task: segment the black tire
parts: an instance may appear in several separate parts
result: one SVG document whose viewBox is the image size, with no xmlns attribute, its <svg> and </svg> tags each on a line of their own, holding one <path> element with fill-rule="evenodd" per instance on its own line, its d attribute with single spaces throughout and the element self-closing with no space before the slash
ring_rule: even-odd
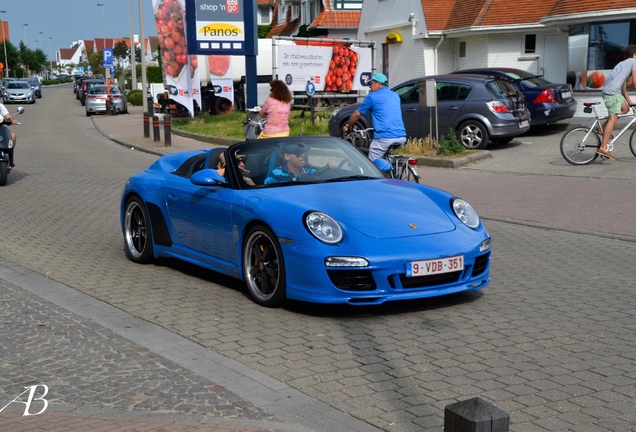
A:
<svg viewBox="0 0 636 432">
<path fill-rule="evenodd" d="M 470 150 L 477 150 L 486 148 L 489 142 L 489 138 L 487 130 L 480 122 L 473 120 L 468 120 L 459 126 L 457 136 L 464 147 Z"/>
<path fill-rule="evenodd" d="M 630 149 L 633 155 L 636 156 L 636 130 L 631 134 L 629 143 Z"/>
<path fill-rule="evenodd" d="M 139 197 L 131 197 L 126 204 L 124 218 L 124 236 L 126 256 L 132 261 L 138 263 L 143 264 L 152 262 L 154 258 L 152 237 L 150 221 L 144 204 Z"/>
<path fill-rule="evenodd" d="M 7 182 L 9 169 L 8 168 L 8 162 L 6 161 L 0 161 L 0 186 L 5 186 Z"/>
<path fill-rule="evenodd" d="M 588 133 L 589 128 L 581 126 L 576 126 L 566 131 L 562 137 L 560 143 L 560 151 L 564 159 L 569 163 L 573 165 L 585 165 L 590 163 L 598 157 L 598 149 L 601 143 L 600 137 L 593 130 Z"/>
<path fill-rule="evenodd" d="M 214 105 L 213 108 L 216 113 L 220 115 L 227 114 L 231 112 L 232 112 L 233 108 L 232 103 L 231 101 L 225 98 L 220 97 L 216 97 L 214 101 Z"/>
<path fill-rule="evenodd" d="M 286 279 L 283 255 L 276 236 L 264 226 L 258 225 L 250 229 L 245 238 L 243 253 L 243 275 L 250 294 L 256 303 L 268 307 L 276 307 L 281 305 L 286 298 Z"/>
</svg>

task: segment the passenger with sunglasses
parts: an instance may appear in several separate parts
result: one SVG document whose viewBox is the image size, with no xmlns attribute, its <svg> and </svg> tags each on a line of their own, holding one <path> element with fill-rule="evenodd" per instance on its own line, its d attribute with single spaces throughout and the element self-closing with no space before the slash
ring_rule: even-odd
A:
<svg viewBox="0 0 636 432">
<path fill-rule="evenodd" d="M 262 132 L 257 138 L 285 137 L 289 135 L 290 131 L 289 124 L 289 119 L 291 108 L 292 95 L 286 84 L 280 80 L 272 80 L 270 83 L 270 94 L 261 108 L 258 116 L 265 117 L 267 121 Z"/>
<path fill-rule="evenodd" d="M 251 178 L 246 176 L 251 172 L 245 168 L 245 163 L 247 162 L 248 156 L 246 155 L 235 154 L 235 158 L 237 165 L 238 171 L 243 177 L 244 182 L 251 186 L 255 186 L 255 184 Z M 223 153 L 219 155 L 219 160 L 216 171 L 220 176 L 225 177 L 226 169 L 226 163 L 225 156 Z"/>
</svg>

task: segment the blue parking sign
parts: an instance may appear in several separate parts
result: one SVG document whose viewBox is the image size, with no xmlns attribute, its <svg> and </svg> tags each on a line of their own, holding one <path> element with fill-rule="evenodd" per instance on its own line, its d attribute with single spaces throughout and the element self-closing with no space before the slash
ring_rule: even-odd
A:
<svg viewBox="0 0 636 432">
<path fill-rule="evenodd" d="M 106 47 L 103 51 L 103 64 L 106 65 L 106 64 L 111 65 L 113 62 L 113 49 L 107 48 Z"/>
</svg>

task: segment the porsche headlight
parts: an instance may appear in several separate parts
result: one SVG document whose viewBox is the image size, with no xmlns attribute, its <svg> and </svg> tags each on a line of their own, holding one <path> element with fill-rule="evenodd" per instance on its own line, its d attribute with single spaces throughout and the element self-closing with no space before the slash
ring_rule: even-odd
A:
<svg viewBox="0 0 636 432">
<path fill-rule="evenodd" d="M 335 244 L 341 241 L 343 236 L 343 231 L 337 221 L 327 214 L 320 212 L 308 212 L 304 218 L 304 223 L 309 232 L 319 240 L 324 243 L 329 244 Z"/>
<path fill-rule="evenodd" d="M 480 224 L 480 220 L 476 212 L 469 203 L 461 199 L 457 198 L 453 198 L 451 201 L 451 205 L 454 212 L 458 219 L 467 226 L 473 229 L 478 228 Z"/>
</svg>

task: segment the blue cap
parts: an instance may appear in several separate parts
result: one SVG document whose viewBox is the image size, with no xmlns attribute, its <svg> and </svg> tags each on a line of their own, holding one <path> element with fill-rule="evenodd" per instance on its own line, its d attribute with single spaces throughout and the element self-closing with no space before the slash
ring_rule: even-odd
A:
<svg viewBox="0 0 636 432">
<path fill-rule="evenodd" d="M 376 73 L 374 74 L 373 74 L 370 80 L 371 81 L 375 81 L 380 83 L 384 85 L 388 85 L 388 79 L 384 74 L 380 73 Z"/>
</svg>

